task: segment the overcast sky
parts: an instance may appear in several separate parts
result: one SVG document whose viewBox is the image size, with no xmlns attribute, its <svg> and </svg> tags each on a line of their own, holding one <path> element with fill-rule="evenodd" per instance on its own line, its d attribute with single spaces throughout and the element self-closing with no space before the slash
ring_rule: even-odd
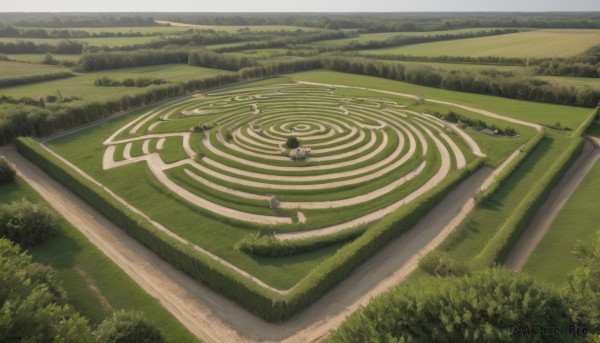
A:
<svg viewBox="0 0 600 343">
<path fill-rule="evenodd" d="M 375 12 L 448 11 L 600 11 L 600 0 L 471 0 L 286 0 L 171 0 L 165 1 L 149 0 L 2 0 L 0 12 L 133 12 L 284 12 Z"/>
</svg>

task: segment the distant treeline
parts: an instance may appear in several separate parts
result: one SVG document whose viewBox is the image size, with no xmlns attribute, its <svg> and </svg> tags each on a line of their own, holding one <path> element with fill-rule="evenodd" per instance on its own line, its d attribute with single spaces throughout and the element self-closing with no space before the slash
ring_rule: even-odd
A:
<svg viewBox="0 0 600 343">
<path fill-rule="evenodd" d="M 18 41 L 14 43 L 12 42 L 0 42 L 0 53 L 11 54 L 41 54 L 45 53 L 68 54 L 81 54 L 83 51 L 84 45 L 78 42 L 69 40 L 64 40 L 55 45 L 43 43 L 41 44 L 37 44 L 31 41 Z"/>
<path fill-rule="evenodd" d="M 545 81 L 531 78 L 527 76 L 517 75 L 511 72 L 500 72 L 493 70 L 472 71 L 466 70 L 455 70 L 449 71 L 439 70 L 426 66 L 405 66 L 400 63 L 357 57 L 350 57 L 334 55 L 323 55 L 322 66 L 329 69 L 343 72 L 373 76 L 413 83 L 425 86 L 465 92 L 491 95 L 516 99 L 587 107 L 596 107 L 600 98 L 600 91 L 594 88 L 588 87 L 577 88 L 570 86 L 562 86 L 552 85 Z"/>
<path fill-rule="evenodd" d="M 16 21 L 15 26 L 34 27 L 62 28 L 79 27 L 135 27 L 158 26 L 152 17 L 132 16 L 121 16 L 117 14 L 111 15 L 92 13 L 88 15 L 78 14 L 50 14 L 50 18 L 44 15 L 36 16 L 36 14 L 26 14 L 22 13 L 16 15 L 24 16 L 29 18 L 23 19 Z"/>
<path fill-rule="evenodd" d="M 229 14 L 217 13 L 154 13 L 154 17 L 193 24 L 218 25 L 290 25 L 334 29 L 349 29 L 362 30 L 366 32 L 404 32 L 433 31 L 466 28 L 517 28 L 521 27 L 536 28 L 600 28 L 600 17 L 595 13 L 362 13 L 358 14 L 348 13 L 303 13 L 299 14 L 279 13 L 233 13 Z"/>
<path fill-rule="evenodd" d="M 439 34 L 428 36 L 412 36 L 408 34 L 403 34 L 381 41 L 370 40 L 365 42 L 353 41 L 339 48 L 333 48 L 336 50 L 341 50 L 345 51 L 352 50 L 375 49 L 401 46 L 431 42 L 472 38 L 515 33 L 520 31 L 517 29 L 495 29 L 493 30 L 483 30 L 475 32 L 466 32 L 454 34 L 450 33 L 444 34 Z"/>
<path fill-rule="evenodd" d="M 126 32 L 106 32 L 92 33 L 83 30 L 63 29 L 52 29 L 50 30 L 42 28 L 23 29 L 19 29 L 13 26 L 0 26 L 0 37 L 23 38 L 38 38 L 42 39 L 53 38 L 60 39 L 83 38 L 95 38 L 118 37 L 133 37 L 152 36 L 156 33 Z"/>
<path fill-rule="evenodd" d="M 554 58 L 532 59 L 528 60 L 528 65 L 533 68 L 537 75 L 553 75 L 566 76 L 583 77 L 596 78 L 600 77 L 600 45 L 596 45 L 579 55 L 569 58 Z"/>
<path fill-rule="evenodd" d="M 48 73 L 50 74 L 33 75 L 16 77 L 4 78 L 0 78 L 0 88 L 5 87 L 9 87 L 19 85 L 59 79 L 75 76 L 76 75 L 69 71 L 62 71 L 64 72 Z"/>
</svg>

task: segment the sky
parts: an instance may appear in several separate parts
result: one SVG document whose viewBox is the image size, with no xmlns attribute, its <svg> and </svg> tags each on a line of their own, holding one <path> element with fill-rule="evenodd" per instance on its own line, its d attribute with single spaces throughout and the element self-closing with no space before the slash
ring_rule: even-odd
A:
<svg viewBox="0 0 600 343">
<path fill-rule="evenodd" d="M 398 12 L 433 11 L 437 12 L 452 11 L 506 11 L 517 12 L 540 11 L 600 11 L 600 0 L 491 0 L 361 0 L 220 0 L 168 0 L 98 0 L 2 0 L 3 4 L 0 8 L 0 12 Z"/>
</svg>

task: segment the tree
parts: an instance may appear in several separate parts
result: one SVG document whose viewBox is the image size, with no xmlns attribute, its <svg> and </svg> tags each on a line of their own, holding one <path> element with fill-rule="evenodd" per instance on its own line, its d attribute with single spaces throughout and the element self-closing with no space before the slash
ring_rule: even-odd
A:
<svg viewBox="0 0 600 343">
<path fill-rule="evenodd" d="M 294 136 L 291 136 L 287 138 L 286 145 L 289 149 L 294 149 L 300 146 L 300 143 L 298 139 Z"/>
<path fill-rule="evenodd" d="M 402 285 L 370 302 L 368 306 L 353 313 L 331 338 L 330 342 L 410 342 L 417 341 L 440 342 L 484 342 L 511 341 L 515 340 L 514 331 L 523 327 L 515 324 L 537 324 L 555 327 L 558 323 L 569 323 L 568 304 L 556 289 L 549 287 L 529 276 L 519 273 L 513 273 L 504 269 L 487 269 L 470 276 L 455 278 L 444 278 L 428 279 L 421 283 Z"/>
<path fill-rule="evenodd" d="M 165 341 L 159 329 L 157 328 L 146 319 L 141 312 L 128 312 L 122 310 L 113 312 L 112 317 L 106 319 L 99 325 L 94 334 L 100 343 L 160 343 Z"/>
<path fill-rule="evenodd" d="M 5 237 L 14 242 L 24 246 L 35 246 L 49 239 L 55 229 L 57 222 L 57 217 L 55 213 L 45 205 L 32 203 L 24 198 L 22 200 L 13 202 L 9 204 L 0 205 L 0 237 Z"/>
<path fill-rule="evenodd" d="M 49 278 L 55 279 L 55 273 L 45 268 L 41 269 L 31 263 L 31 256 L 21 251 L 18 246 L 5 239 L 0 239 L 0 342 L 90 342 L 94 341 L 87 319 L 75 312 L 67 305 L 62 306 L 58 304 L 55 296 L 49 289 L 55 287 L 46 283 Z"/>
<path fill-rule="evenodd" d="M 15 179 L 16 175 L 16 172 L 9 162 L 2 156 L 0 156 L 0 184 L 3 184 L 11 182 Z"/>
</svg>

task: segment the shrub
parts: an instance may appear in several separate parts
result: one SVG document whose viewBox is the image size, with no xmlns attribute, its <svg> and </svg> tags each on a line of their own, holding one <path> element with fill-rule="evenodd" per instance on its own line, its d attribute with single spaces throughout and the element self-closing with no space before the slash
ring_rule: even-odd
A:
<svg viewBox="0 0 600 343">
<path fill-rule="evenodd" d="M 419 260 L 419 267 L 430 274 L 443 277 L 450 276 L 461 276 L 466 274 L 467 270 L 466 266 L 442 252 L 437 250 L 433 250 L 424 256 Z"/>
<path fill-rule="evenodd" d="M 55 230 L 57 223 L 57 215 L 51 210 L 43 204 L 35 204 L 30 202 L 25 199 L 13 202 L 9 204 L 0 205 L 0 236 L 8 238 L 10 240 L 23 246 L 36 246 L 48 240 Z"/>
<path fill-rule="evenodd" d="M 106 319 L 100 324 L 94 333 L 99 343 L 163 343 L 164 339 L 159 329 L 148 321 L 141 312 L 128 312 L 121 310 L 113 313 L 112 317 Z"/>
<path fill-rule="evenodd" d="M 300 146 L 300 143 L 298 139 L 294 136 L 291 136 L 287 138 L 286 145 L 289 149 L 294 149 Z"/>
<path fill-rule="evenodd" d="M 5 157 L 1 156 L 0 157 L 0 184 L 3 184 L 8 183 L 14 181 L 14 180 L 16 176 L 16 172 L 14 169 Z"/>
</svg>

